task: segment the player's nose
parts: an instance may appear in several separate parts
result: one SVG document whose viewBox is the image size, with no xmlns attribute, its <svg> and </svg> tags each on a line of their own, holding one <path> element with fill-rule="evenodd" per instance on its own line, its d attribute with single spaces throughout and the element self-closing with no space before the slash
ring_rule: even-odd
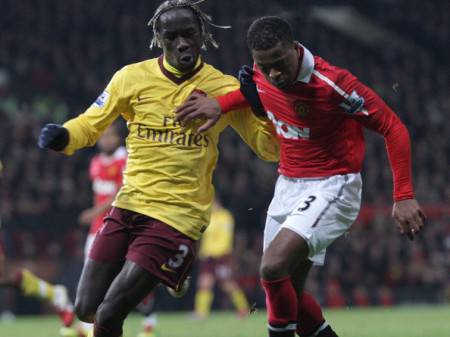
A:
<svg viewBox="0 0 450 337">
<path fill-rule="evenodd" d="M 188 49 L 189 49 L 189 45 L 187 41 L 185 39 L 181 38 L 179 38 L 177 42 L 177 48 L 178 52 L 182 53 Z"/>
</svg>

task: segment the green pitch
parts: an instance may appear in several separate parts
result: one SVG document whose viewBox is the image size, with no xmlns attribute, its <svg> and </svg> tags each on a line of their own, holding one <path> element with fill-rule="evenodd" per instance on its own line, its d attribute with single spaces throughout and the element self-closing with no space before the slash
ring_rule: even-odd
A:
<svg viewBox="0 0 450 337">
<path fill-rule="evenodd" d="M 450 306 L 418 306 L 416 307 L 397 307 L 389 309 L 354 309 L 332 310 L 325 311 L 327 319 L 333 326 L 340 337 L 450 337 Z M 262 311 L 257 313 L 244 320 L 240 320 L 230 313 L 214 313 L 208 320 L 199 322 L 191 320 L 187 313 L 165 313 L 159 315 L 158 337 L 266 337 L 266 330 L 265 315 Z M 0 337 L 58 337 L 59 323 L 55 317 L 28 317 L 26 318 L 19 318 L 11 322 L 0 322 Z M 128 318 L 125 328 L 125 337 L 135 337 L 140 327 L 140 316 L 133 315 Z"/>
</svg>

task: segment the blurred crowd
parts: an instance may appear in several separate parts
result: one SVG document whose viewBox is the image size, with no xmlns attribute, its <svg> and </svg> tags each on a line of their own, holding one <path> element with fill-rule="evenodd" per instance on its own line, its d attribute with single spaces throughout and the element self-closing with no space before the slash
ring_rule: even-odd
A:
<svg viewBox="0 0 450 337">
<path fill-rule="evenodd" d="M 416 194 L 419 201 L 435 209 L 423 233 L 414 244 L 397 235 L 395 226 L 385 210 L 392 202 L 392 180 L 382 138 L 369 132 L 363 173 L 365 212 L 349 234 L 331 247 L 326 267 L 314 271 L 309 286 L 325 304 L 332 306 L 377 304 L 386 305 L 410 300 L 442 302 L 450 290 L 450 226 L 448 210 L 449 185 L 450 124 L 446 117 L 450 109 L 448 62 L 450 53 L 448 16 L 438 8 L 445 5 L 445 0 L 421 1 L 341 1 L 352 5 L 373 21 L 409 40 L 413 48 L 407 51 L 365 46 L 318 23 L 309 15 L 313 1 L 246 1 L 231 0 L 226 3 L 211 1 L 202 5 L 218 24 L 232 24 L 233 30 L 213 30 L 221 46 L 219 50 L 207 50 L 205 59 L 225 72 L 235 74 L 241 65 L 251 61 L 245 42 L 245 31 L 252 20 L 260 15 L 277 14 L 289 19 L 299 40 L 313 52 L 334 64 L 348 69 L 382 96 L 408 126 L 413 144 L 413 168 Z M 8 256 L 15 260 L 46 259 L 62 265 L 61 261 L 81 261 L 85 230 L 78 225 L 77 219 L 81 210 L 90 206 L 92 199 L 87 167 L 95 149 L 88 149 L 69 158 L 36 148 L 36 141 L 40 128 L 48 121 L 59 123 L 82 112 L 100 93 L 115 71 L 124 65 L 160 55 L 161 50 L 148 50 L 151 32 L 146 25 L 159 1 L 138 0 L 129 2 L 98 0 L 92 2 L 72 0 L 25 1 L 3 0 L 0 15 L 0 159 L 3 163 L 3 173 L 0 182 L 1 232 Z M 219 163 L 215 176 L 216 188 L 224 203 L 235 214 L 239 231 L 236 240 L 236 251 L 249 253 L 236 256 L 236 271 L 241 282 L 255 300 L 260 301 L 262 294 L 255 285 L 258 281 L 257 272 L 266 207 L 270 201 L 277 173 L 275 165 L 260 162 L 234 132 L 228 131 L 221 138 Z M 69 276 L 57 271 L 52 274 L 58 282 Z M 385 211 L 369 211 L 376 206 Z"/>
</svg>

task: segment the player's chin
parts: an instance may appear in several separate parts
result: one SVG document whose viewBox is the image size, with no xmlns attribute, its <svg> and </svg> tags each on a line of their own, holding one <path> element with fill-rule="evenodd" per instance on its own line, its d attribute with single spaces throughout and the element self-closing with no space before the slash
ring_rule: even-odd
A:
<svg viewBox="0 0 450 337">
<path fill-rule="evenodd" d="M 185 55 L 181 55 L 178 59 L 178 66 L 177 68 L 182 71 L 189 71 L 193 69 L 195 65 L 196 61 L 196 59 L 194 55 L 192 54 L 187 54 Z"/>
<path fill-rule="evenodd" d="M 276 80 L 273 79 L 270 81 L 272 85 L 278 88 L 279 89 L 284 89 L 288 87 L 290 83 L 291 82 L 287 79 L 283 77 Z"/>
<path fill-rule="evenodd" d="M 271 84 L 281 90 L 283 90 L 289 88 L 295 81 L 295 79 L 293 79 L 289 76 L 285 76 L 277 80 L 278 81 L 271 80 Z"/>
</svg>

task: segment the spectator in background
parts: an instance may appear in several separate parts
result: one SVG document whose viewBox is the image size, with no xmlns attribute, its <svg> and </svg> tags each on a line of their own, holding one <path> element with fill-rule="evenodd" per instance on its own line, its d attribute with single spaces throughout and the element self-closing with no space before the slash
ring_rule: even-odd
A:
<svg viewBox="0 0 450 337">
<path fill-rule="evenodd" d="M 46 301 L 52 304 L 55 310 L 58 314 L 64 326 L 70 326 L 74 319 L 73 305 L 69 297 L 67 288 L 62 285 L 54 285 L 37 276 L 36 274 L 25 268 L 21 268 L 16 271 L 6 269 L 6 257 L 3 246 L 2 240 L 0 238 L 0 287 L 12 287 L 17 289 L 25 296 L 32 297 Z M 3 165 L 0 160 L 0 181 L 3 169 Z M 0 215 L 0 228 L 1 230 L 2 220 Z"/>
</svg>

